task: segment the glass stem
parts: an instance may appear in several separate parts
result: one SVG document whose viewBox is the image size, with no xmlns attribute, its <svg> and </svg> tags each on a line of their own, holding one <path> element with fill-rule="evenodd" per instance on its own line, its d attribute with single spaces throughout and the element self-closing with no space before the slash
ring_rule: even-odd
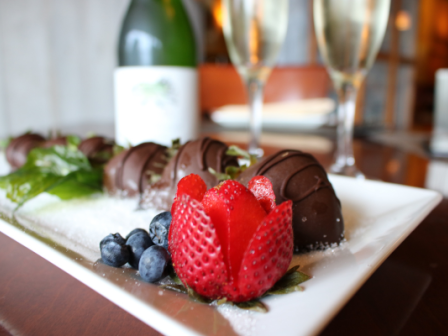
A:
<svg viewBox="0 0 448 336">
<path fill-rule="evenodd" d="M 339 97 L 338 117 L 337 140 L 336 165 L 343 171 L 355 169 L 355 161 L 353 153 L 353 145 L 352 141 L 353 137 L 354 124 L 356 101 L 358 90 L 352 83 L 343 83 L 338 93 Z"/>
<path fill-rule="evenodd" d="M 260 157 L 264 154 L 260 146 L 260 141 L 262 126 L 262 115 L 263 95 L 264 83 L 256 78 L 249 78 L 246 82 L 246 86 L 248 95 L 250 111 L 250 129 L 251 137 L 248 150 L 250 154 L 254 154 Z"/>
</svg>

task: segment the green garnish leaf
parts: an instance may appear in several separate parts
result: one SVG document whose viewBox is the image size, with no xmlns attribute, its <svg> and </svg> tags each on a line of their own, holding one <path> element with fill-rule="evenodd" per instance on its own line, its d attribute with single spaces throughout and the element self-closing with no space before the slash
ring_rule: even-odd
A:
<svg viewBox="0 0 448 336">
<path fill-rule="evenodd" d="M 242 167 L 228 166 L 226 167 L 225 172 L 226 173 L 220 173 L 216 172 L 213 168 L 209 167 L 208 170 L 211 174 L 215 176 L 220 182 L 223 181 L 231 179 L 234 180 L 247 168 L 244 164 Z"/>
<path fill-rule="evenodd" d="M 89 196 L 93 194 L 102 192 L 102 169 L 95 169 L 90 171 L 82 170 L 77 171 L 73 172 L 66 176 L 63 182 L 54 186 L 49 190 L 47 192 L 58 197 L 63 200 L 65 200 Z"/>
<path fill-rule="evenodd" d="M 252 154 L 242 149 L 235 145 L 231 145 L 226 152 L 227 155 L 241 157 L 246 159 L 249 160 L 250 164 L 250 166 L 256 163 L 257 161 L 257 156 Z"/>
<path fill-rule="evenodd" d="M 247 169 L 247 166 L 245 165 L 240 166 L 242 167 L 228 166 L 226 167 L 225 172 L 225 173 L 231 177 L 231 179 L 235 180 L 243 171 Z"/>
<path fill-rule="evenodd" d="M 54 146 L 50 148 L 35 148 L 28 155 L 26 163 L 19 169 L 8 175 L 0 177 L 0 188 L 6 189 L 8 198 L 17 204 L 16 210 L 26 202 L 43 192 L 48 192 L 63 199 L 69 199 L 77 197 L 87 196 L 102 191 L 102 169 L 93 169 L 85 155 L 72 145 L 67 146 Z M 73 143 L 77 140 L 73 139 Z"/>
<path fill-rule="evenodd" d="M 9 137 L 6 139 L 1 139 L 0 142 L 0 149 L 6 149 L 9 144 L 13 139 L 13 137 Z"/>
<path fill-rule="evenodd" d="M 181 281 L 177 275 L 174 271 L 173 269 L 172 273 L 169 274 L 170 277 L 176 284 L 183 285 Z"/>
<path fill-rule="evenodd" d="M 297 291 L 303 291 L 303 287 L 299 286 L 302 283 L 310 279 L 311 277 L 304 273 L 298 271 L 299 265 L 297 265 L 288 270 L 283 277 L 276 282 L 273 287 L 266 292 L 265 295 L 277 295 L 286 294 Z"/>
<path fill-rule="evenodd" d="M 77 148 L 80 143 L 81 143 L 81 139 L 78 136 L 70 135 L 66 137 L 67 141 L 67 146 L 73 148 Z"/>
<path fill-rule="evenodd" d="M 268 312 L 268 308 L 264 303 L 257 299 L 255 299 L 253 300 L 244 302 L 234 303 L 234 305 L 241 309 L 255 311 L 255 312 L 266 313 Z"/>
<path fill-rule="evenodd" d="M 202 303 L 208 304 L 212 302 L 214 300 L 211 300 L 201 295 L 196 292 L 191 288 L 188 285 L 187 288 L 187 293 L 190 298 L 197 302 Z"/>
<path fill-rule="evenodd" d="M 86 156 L 82 152 L 77 149 L 71 148 L 68 146 L 54 146 L 50 148 L 33 148 L 28 155 L 25 165 L 17 171 L 33 169 L 38 168 L 43 173 L 52 173 L 59 176 L 65 176 L 72 172 L 80 169 L 91 170 L 91 166 Z"/>
<path fill-rule="evenodd" d="M 0 185 L 5 186 L 6 184 L 7 198 L 18 204 L 16 209 L 23 205 L 27 201 L 48 190 L 52 187 L 62 182 L 63 178 L 60 177 L 53 174 L 37 174 L 31 171 L 21 174 L 17 174 L 8 179 L 0 178 Z"/>
<path fill-rule="evenodd" d="M 209 167 L 208 170 L 211 174 L 215 176 L 220 182 L 223 181 L 231 179 L 231 176 L 225 173 L 220 173 L 216 172 L 213 168 Z"/>
<path fill-rule="evenodd" d="M 113 156 L 115 156 L 119 154 L 126 149 L 124 147 L 117 144 L 114 144 L 113 149 Z"/>
<path fill-rule="evenodd" d="M 180 139 L 178 138 L 173 140 L 172 139 L 172 144 L 170 148 L 167 148 L 166 153 L 167 157 L 167 161 L 170 161 L 177 153 L 181 146 Z"/>
<path fill-rule="evenodd" d="M 228 302 L 226 297 L 224 297 L 224 298 L 216 300 L 216 303 L 218 306 Z"/>
<path fill-rule="evenodd" d="M 162 177 L 162 175 L 160 174 L 158 174 L 151 170 L 147 170 L 146 173 L 150 176 L 148 181 L 150 185 L 151 185 L 159 181 Z"/>
</svg>

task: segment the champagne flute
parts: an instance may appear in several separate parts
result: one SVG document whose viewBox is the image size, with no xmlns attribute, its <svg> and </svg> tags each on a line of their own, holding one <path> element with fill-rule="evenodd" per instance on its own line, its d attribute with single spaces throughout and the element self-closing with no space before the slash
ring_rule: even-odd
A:
<svg viewBox="0 0 448 336">
<path fill-rule="evenodd" d="M 286 33 L 288 13 L 288 0 L 224 0 L 224 21 L 223 30 L 231 61 L 237 69 L 246 87 L 248 95 L 250 108 L 250 129 L 251 137 L 248 149 L 249 153 L 262 157 L 263 151 L 259 146 L 262 124 L 263 87 L 275 63 L 276 58 Z"/>
<path fill-rule="evenodd" d="M 373 64 L 383 39 L 389 17 L 390 0 L 314 0 L 314 21 L 317 40 L 319 48 L 339 98 L 337 136 L 336 162 L 331 166 L 330 171 L 337 174 L 365 178 L 355 165 L 352 143 L 357 92 L 368 71 Z"/>
</svg>

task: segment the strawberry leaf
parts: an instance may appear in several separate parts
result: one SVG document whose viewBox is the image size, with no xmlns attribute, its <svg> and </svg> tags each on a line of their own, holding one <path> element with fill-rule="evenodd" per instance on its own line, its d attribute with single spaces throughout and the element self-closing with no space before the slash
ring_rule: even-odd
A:
<svg viewBox="0 0 448 336">
<path fill-rule="evenodd" d="M 228 302 L 226 297 L 223 298 L 218 300 L 216 300 L 217 307 L 218 306 Z"/>
<path fill-rule="evenodd" d="M 311 277 L 304 273 L 298 271 L 299 265 L 297 265 L 288 270 L 282 278 L 276 282 L 272 288 L 267 291 L 264 295 L 277 295 L 286 294 L 298 291 L 303 291 L 303 287 L 299 286 L 302 283 L 310 279 Z"/>
<path fill-rule="evenodd" d="M 175 272 L 174 271 L 169 275 L 173 282 L 174 282 L 179 285 L 183 285 L 181 281 Z"/>
<path fill-rule="evenodd" d="M 202 303 L 208 304 L 212 302 L 214 300 L 211 300 L 201 295 L 196 292 L 191 288 L 188 285 L 187 288 L 187 293 L 189 297 L 195 301 Z"/>
<path fill-rule="evenodd" d="M 234 305 L 241 309 L 245 310 L 249 310 L 262 313 L 266 313 L 268 312 L 268 308 L 264 303 L 257 299 L 254 299 L 254 300 L 243 302 L 234 303 Z"/>
</svg>

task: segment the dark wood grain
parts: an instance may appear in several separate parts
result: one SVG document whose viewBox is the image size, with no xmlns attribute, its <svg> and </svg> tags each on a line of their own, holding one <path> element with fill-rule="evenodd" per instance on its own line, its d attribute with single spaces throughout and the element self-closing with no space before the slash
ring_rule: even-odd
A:
<svg viewBox="0 0 448 336">
<path fill-rule="evenodd" d="M 21 245 L 0 233 L 0 335 L 40 336 L 59 335 L 71 336 L 90 335 L 140 335 L 155 336 L 160 334 L 56 267 Z"/>
<path fill-rule="evenodd" d="M 448 328 L 447 314 L 448 310 L 448 292 L 446 284 L 448 283 L 448 199 L 444 199 L 441 203 L 395 251 L 380 267 L 333 320 L 322 333 L 322 336 L 337 335 L 448 335 Z"/>
</svg>

